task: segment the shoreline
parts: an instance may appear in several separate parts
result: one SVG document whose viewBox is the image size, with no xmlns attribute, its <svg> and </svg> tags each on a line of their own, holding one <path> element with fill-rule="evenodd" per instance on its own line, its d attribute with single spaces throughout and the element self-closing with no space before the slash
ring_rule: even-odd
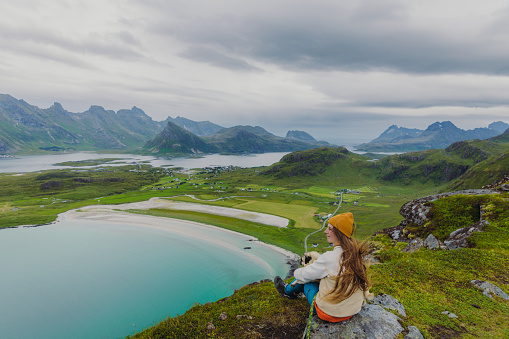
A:
<svg viewBox="0 0 509 339">
<path fill-rule="evenodd" d="M 270 227 L 286 228 L 289 219 L 258 212 L 254 212 L 225 207 L 170 201 L 156 197 L 144 201 L 128 203 L 107 205 L 90 205 L 66 211 L 58 214 L 56 219 L 51 222 L 42 224 L 22 225 L 3 228 L 1 229 L 28 228 L 46 226 L 58 223 L 68 218 L 73 219 L 80 219 L 78 215 L 86 217 L 87 216 L 105 221 L 112 218 L 124 216 L 128 221 L 123 221 L 143 227 L 147 227 L 163 229 L 170 231 L 164 224 L 167 219 L 171 219 L 192 225 L 211 229 L 236 235 L 244 238 L 248 241 L 254 241 L 284 256 L 285 258 L 285 263 L 289 268 L 286 278 L 293 277 L 293 272 L 299 267 L 300 259 L 299 255 L 276 245 L 263 242 L 254 236 L 208 224 L 176 218 L 137 214 L 128 211 L 131 209 L 136 209 L 147 210 L 153 208 L 166 208 L 186 205 L 186 209 L 211 214 L 215 214 L 262 223 Z M 160 225 L 151 226 L 146 224 L 146 220 L 156 220 Z M 218 209 L 207 210 L 211 207 L 215 207 Z M 282 220 L 284 220 L 285 226 L 282 226 Z"/>
<path fill-rule="evenodd" d="M 129 220 L 125 221 L 122 221 L 142 227 L 161 229 L 172 231 L 166 224 L 168 219 L 177 220 L 180 222 L 197 226 L 204 227 L 218 231 L 234 234 L 240 237 L 244 238 L 248 241 L 255 241 L 285 256 L 289 259 L 301 259 L 297 254 L 272 244 L 264 243 L 254 236 L 208 224 L 175 218 L 131 213 L 129 210 L 117 211 L 113 208 L 109 209 L 105 208 L 103 204 L 100 209 L 90 211 L 83 208 L 70 210 L 60 214 L 55 222 L 90 219 L 105 221 L 119 222 L 111 219 L 125 217 Z M 146 223 L 147 220 L 157 221 L 155 223 Z M 115 207 L 119 205 L 111 205 Z"/>
<path fill-rule="evenodd" d="M 185 204 L 188 209 L 203 212 L 205 208 L 214 207 L 219 207 L 199 204 L 180 202 L 167 201 L 158 197 L 153 197 L 148 200 L 140 202 L 126 203 L 114 205 L 90 205 L 75 209 L 68 210 L 57 215 L 55 221 L 43 224 L 14 226 L 8 228 L 27 228 L 45 226 L 55 224 L 66 219 L 84 219 L 91 216 L 96 219 L 101 219 L 105 221 L 112 218 L 123 216 L 127 217 L 129 223 L 144 227 L 149 227 L 169 230 L 163 223 L 169 219 L 177 220 L 181 222 L 201 227 L 204 227 L 236 235 L 244 238 L 248 241 L 254 241 L 283 255 L 286 259 L 286 263 L 289 267 L 289 274 L 293 274 L 293 270 L 298 267 L 300 260 L 300 255 L 272 244 L 265 243 L 253 236 L 239 232 L 230 230 L 216 226 L 198 222 L 168 217 L 161 217 L 149 215 L 136 214 L 128 211 L 131 209 L 136 209 L 147 210 L 153 208 L 168 208 L 168 206 L 173 206 Z M 255 215 L 258 219 L 262 218 L 264 222 L 256 221 L 271 227 L 287 227 L 281 226 L 281 219 L 288 220 L 284 218 L 262 213 L 246 211 L 238 209 L 223 207 L 220 208 L 221 215 L 252 221 L 252 218 L 246 218 L 245 215 Z M 160 225 L 150 226 L 142 221 L 151 220 L 158 221 Z M 216 214 L 209 211 L 205 211 L 210 214 Z M 214 213 L 219 210 L 213 209 Z M 200 207 L 195 209 L 190 209 L 194 207 Z M 86 217 L 81 218 L 77 216 Z"/>
</svg>

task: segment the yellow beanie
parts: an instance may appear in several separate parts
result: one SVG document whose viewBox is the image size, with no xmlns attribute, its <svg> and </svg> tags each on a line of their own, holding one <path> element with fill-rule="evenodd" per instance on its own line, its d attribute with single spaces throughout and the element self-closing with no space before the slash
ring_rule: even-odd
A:
<svg viewBox="0 0 509 339">
<path fill-rule="evenodd" d="M 353 232 L 353 227 L 354 221 L 352 212 L 348 212 L 346 213 L 339 214 L 329 219 L 328 222 L 349 238 L 351 238 L 351 236 Z"/>
</svg>

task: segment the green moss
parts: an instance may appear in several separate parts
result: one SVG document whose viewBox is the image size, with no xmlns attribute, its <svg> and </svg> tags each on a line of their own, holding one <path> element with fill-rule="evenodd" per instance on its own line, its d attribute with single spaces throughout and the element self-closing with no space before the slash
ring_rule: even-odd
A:
<svg viewBox="0 0 509 339">
<path fill-rule="evenodd" d="M 482 204 L 486 198 L 482 196 L 456 195 L 446 198 L 437 200 L 431 203 L 431 223 L 427 226 L 427 231 L 433 234 L 443 241 L 450 233 L 456 230 L 470 225 L 480 220 L 480 209 Z"/>
</svg>

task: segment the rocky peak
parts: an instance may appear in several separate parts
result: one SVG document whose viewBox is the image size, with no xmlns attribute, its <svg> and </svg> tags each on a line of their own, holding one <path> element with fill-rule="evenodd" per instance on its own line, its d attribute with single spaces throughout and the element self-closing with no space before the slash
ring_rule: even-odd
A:
<svg viewBox="0 0 509 339">
<path fill-rule="evenodd" d="M 57 102 L 53 102 L 55 103 L 49 108 L 59 112 L 64 112 L 65 110 L 61 104 Z"/>
<path fill-rule="evenodd" d="M 497 121 L 488 125 L 488 128 L 492 129 L 500 133 L 506 133 L 509 128 L 509 124 L 506 123 L 501 121 Z"/>
<path fill-rule="evenodd" d="M 453 124 L 453 123 L 449 121 L 445 121 L 443 122 L 436 122 L 428 126 L 426 130 L 425 130 L 423 134 L 425 133 L 441 131 L 445 131 L 449 130 L 459 131 L 460 129 Z"/>
<path fill-rule="evenodd" d="M 287 132 L 286 138 L 294 138 L 299 140 L 310 141 L 316 141 L 316 139 L 314 138 L 309 134 L 303 131 L 293 130 L 291 130 Z"/>
</svg>

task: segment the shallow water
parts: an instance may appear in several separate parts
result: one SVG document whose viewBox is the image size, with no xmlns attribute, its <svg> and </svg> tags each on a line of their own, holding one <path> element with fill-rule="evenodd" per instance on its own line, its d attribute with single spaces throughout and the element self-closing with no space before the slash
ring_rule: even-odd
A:
<svg viewBox="0 0 509 339">
<path fill-rule="evenodd" d="M 78 152 L 76 153 L 40 155 L 20 156 L 13 158 L 0 158 L 0 173 L 31 172 L 42 170 L 54 169 L 73 168 L 68 166 L 57 166 L 55 164 L 67 161 L 77 161 L 93 159 L 110 158 L 121 158 L 124 160 L 117 160 L 112 162 L 125 162 L 116 165 L 125 165 L 125 163 L 140 162 L 147 162 L 154 166 L 169 166 L 182 167 L 186 169 L 197 168 L 201 168 L 209 166 L 230 166 L 249 167 L 268 166 L 280 160 L 287 152 L 282 152 L 247 155 L 228 155 L 212 154 L 197 158 L 191 157 L 181 157 L 169 159 L 148 156 L 128 154 L 102 154 L 91 152 Z M 86 167 L 77 167 L 80 168 L 88 168 Z"/>
<path fill-rule="evenodd" d="M 194 303 L 206 303 L 232 294 L 234 290 L 251 282 L 287 274 L 286 256 L 244 236 L 194 224 L 175 220 L 168 221 L 167 229 L 89 220 L 74 220 L 68 223 L 64 218 L 62 222 L 44 227 L 8 229 L 0 230 L 0 338 L 121 338 L 152 325 L 168 317 L 183 313 Z"/>
</svg>

